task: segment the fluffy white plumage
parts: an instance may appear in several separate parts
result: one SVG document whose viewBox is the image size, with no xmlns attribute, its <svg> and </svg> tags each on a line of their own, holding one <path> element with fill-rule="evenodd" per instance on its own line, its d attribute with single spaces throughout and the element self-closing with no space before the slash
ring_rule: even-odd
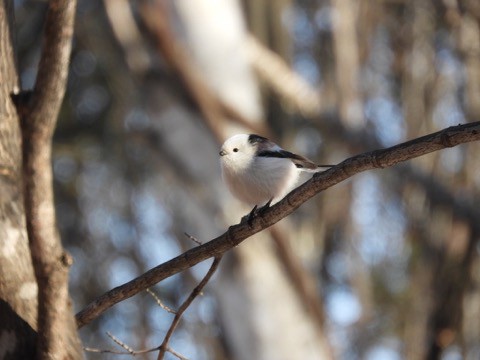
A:
<svg viewBox="0 0 480 360">
<path fill-rule="evenodd" d="M 251 205 L 262 205 L 271 200 L 275 202 L 281 199 L 293 188 L 301 171 L 317 172 L 320 167 L 304 157 L 287 151 L 265 138 L 254 134 L 238 134 L 226 140 L 221 148 L 220 157 L 223 178 L 232 194 L 241 201 Z"/>
</svg>

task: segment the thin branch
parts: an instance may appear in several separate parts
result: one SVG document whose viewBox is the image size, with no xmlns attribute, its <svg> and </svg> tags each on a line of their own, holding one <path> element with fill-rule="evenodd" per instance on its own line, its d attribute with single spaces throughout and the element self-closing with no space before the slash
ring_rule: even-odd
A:
<svg viewBox="0 0 480 360">
<path fill-rule="evenodd" d="M 160 346 L 154 348 L 139 350 L 133 350 L 132 348 L 109 332 L 106 333 L 114 342 L 126 351 L 122 351 L 107 349 L 100 349 L 96 348 L 84 347 L 85 351 L 96 353 L 109 353 L 119 355 L 129 355 L 134 356 L 153 352 L 159 350 Z M 172 349 L 167 346 L 166 351 L 171 353 L 178 358 L 184 360 L 182 359 L 188 360 L 188 359 Z"/>
<path fill-rule="evenodd" d="M 119 339 L 109 332 L 106 332 L 106 333 L 111 339 L 111 340 L 124 349 L 130 354 L 134 354 L 135 352 L 135 350 Z"/>
<path fill-rule="evenodd" d="M 184 232 L 184 235 L 189 239 L 193 241 L 199 245 L 200 245 L 204 244 L 195 237 L 191 235 L 186 232 Z"/>
<path fill-rule="evenodd" d="M 38 68 L 38 73 L 32 94 L 29 100 L 25 122 L 49 140 L 53 133 L 62 101 L 65 92 L 74 26 L 76 4 L 76 0 L 51 0 L 49 3 L 43 39 L 44 45 Z"/>
<path fill-rule="evenodd" d="M 110 349 L 103 349 L 87 347 L 84 347 L 83 350 L 87 352 L 96 353 L 122 355 L 135 356 L 149 353 L 154 352 L 158 350 L 158 348 L 154 348 L 150 349 L 140 350 L 132 352 L 114 350 Z M 172 352 L 174 350 L 169 349 L 168 352 Z M 178 357 L 178 356 L 179 355 L 175 354 L 174 355 Z"/>
<path fill-rule="evenodd" d="M 134 356 L 149 353 L 156 351 L 158 351 L 158 347 L 153 348 L 149 349 L 140 350 L 124 351 L 109 349 L 101 349 L 88 347 L 84 347 L 83 350 L 87 352 L 98 353 L 108 353 L 118 355 L 125 355 Z"/>
<path fill-rule="evenodd" d="M 315 174 L 311 179 L 295 189 L 279 202 L 267 209 L 260 215 L 255 217 L 250 223 L 244 222 L 232 226 L 222 235 L 202 245 L 192 249 L 150 270 L 133 280 L 109 291 L 98 298 L 77 314 L 77 323 L 80 328 L 87 324 L 115 304 L 126 299 L 167 278 L 212 257 L 220 256 L 249 237 L 267 228 L 293 212 L 301 205 L 315 195 L 355 175 L 368 170 L 388 167 L 429 153 L 464 143 L 480 140 L 480 122 L 456 126 L 388 148 L 365 153 L 349 158 L 336 166 L 324 172 Z"/>
<path fill-rule="evenodd" d="M 188 360 L 188 359 L 168 346 L 169 341 L 179 322 L 183 314 L 200 293 L 216 271 L 221 260 L 222 256 L 220 256 L 215 258 L 210 268 L 202 280 L 193 290 L 186 300 L 183 302 L 178 311 L 175 311 L 164 305 L 156 295 L 149 289 L 145 290 L 154 297 L 159 305 L 168 312 L 175 314 L 175 316 L 165 337 L 161 345 L 154 348 L 142 350 L 135 350 L 109 332 L 107 334 L 116 344 L 122 347 L 126 351 L 120 351 L 105 349 L 101 349 L 86 347 L 83 349 L 86 351 L 98 353 L 110 353 L 120 355 L 131 355 L 136 356 L 136 355 L 148 353 L 159 350 L 158 359 L 163 359 L 166 352 L 169 352 L 181 360 Z"/>
<path fill-rule="evenodd" d="M 170 353 L 175 356 L 181 360 L 187 360 L 189 359 L 179 353 L 175 351 L 169 347 L 167 347 L 166 351 Z"/>
<path fill-rule="evenodd" d="M 103 349 L 88 347 L 83 347 L 84 351 L 88 352 L 97 353 L 107 353 L 119 355 L 132 355 L 128 352 L 118 351 L 117 350 Z M 155 349 L 151 351 L 155 351 L 157 349 Z"/>
<path fill-rule="evenodd" d="M 177 312 L 163 303 L 159 297 L 149 288 L 146 289 L 146 290 L 155 300 L 160 307 L 166 311 L 172 314 L 176 314 Z"/>
<path fill-rule="evenodd" d="M 81 349 L 69 303 L 68 288 L 68 269 L 72 261 L 68 254 L 64 252 L 57 231 L 53 199 L 51 157 L 51 142 L 61 104 L 65 93 L 76 6 L 76 0 L 50 0 L 43 39 L 44 43 L 34 90 L 19 107 L 22 129 L 23 172 L 24 178 L 24 195 L 26 222 L 32 261 L 38 286 L 38 325 L 37 354 L 38 358 L 73 358 L 80 357 Z"/>
<path fill-rule="evenodd" d="M 166 351 L 170 351 L 168 345 L 169 341 L 179 322 L 183 314 L 186 310 L 200 293 L 213 275 L 217 269 L 220 262 L 222 258 L 222 254 L 214 258 L 214 260 L 210 268 L 202 280 L 194 289 L 186 300 L 182 304 L 178 310 L 162 343 L 159 348 L 158 360 L 162 360 L 164 357 Z"/>
</svg>

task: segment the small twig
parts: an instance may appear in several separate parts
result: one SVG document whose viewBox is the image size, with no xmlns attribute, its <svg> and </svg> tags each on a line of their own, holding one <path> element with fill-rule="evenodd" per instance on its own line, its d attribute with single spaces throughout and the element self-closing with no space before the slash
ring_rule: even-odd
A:
<svg viewBox="0 0 480 360">
<path fill-rule="evenodd" d="M 176 311 L 164 304 L 163 303 L 159 297 L 149 288 L 146 289 L 146 290 L 155 300 L 160 307 L 166 311 L 173 314 L 176 314 Z"/>
<path fill-rule="evenodd" d="M 188 358 L 173 350 L 172 348 L 168 347 L 166 349 L 167 353 L 168 352 L 175 356 L 181 360 L 189 360 Z"/>
<path fill-rule="evenodd" d="M 186 232 L 184 232 L 184 235 L 189 239 L 200 245 L 204 244 L 202 243 L 204 242 L 202 242 L 195 237 L 191 235 Z"/>
<path fill-rule="evenodd" d="M 127 355 L 134 356 L 153 352 L 159 350 L 159 348 L 157 347 L 149 349 L 139 350 L 133 351 L 124 351 L 109 349 L 101 349 L 88 347 L 84 347 L 83 350 L 88 352 L 97 353 L 108 353 L 118 355 Z"/>
<path fill-rule="evenodd" d="M 126 355 L 135 356 L 149 353 L 160 350 L 160 346 L 155 347 L 150 349 L 138 350 L 134 350 L 130 347 L 111 334 L 111 333 L 107 332 L 107 334 L 114 342 L 126 350 L 124 351 L 109 349 L 101 349 L 88 347 L 84 347 L 83 350 L 86 351 L 99 354 L 105 354 Z M 188 360 L 188 358 L 184 356 L 167 345 L 165 351 L 175 356 L 181 360 Z"/>
<path fill-rule="evenodd" d="M 129 346 L 120 340 L 112 334 L 110 332 L 106 332 L 106 333 L 112 340 L 113 341 L 118 345 L 125 349 L 128 353 L 133 354 L 135 353 L 135 350 L 134 350 Z"/>
<path fill-rule="evenodd" d="M 130 355 L 132 354 L 120 351 L 107 349 L 101 349 L 88 347 L 84 347 L 83 350 L 87 352 L 98 353 L 110 353 L 120 355 Z"/>
<path fill-rule="evenodd" d="M 168 346 L 168 343 L 180 320 L 183 314 L 186 310 L 191 304 L 194 300 L 202 291 L 205 286 L 213 275 L 217 269 L 220 262 L 222 258 L 222 255 L 215 257 L 213 262 L 208 271 L 204 277 L 201 281 L 193 290 L 186 300 L 182 304 L 178 310 L 162 343 L 159 348 L 158 360 L 162 360 L 164 357 L 166 351 L 170 352 L 175 355 Z"/>
</svg>

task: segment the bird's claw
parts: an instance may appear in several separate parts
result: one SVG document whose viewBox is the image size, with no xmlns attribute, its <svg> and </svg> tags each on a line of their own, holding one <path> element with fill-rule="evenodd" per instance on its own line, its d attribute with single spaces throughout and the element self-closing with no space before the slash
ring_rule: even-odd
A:
<svg viewBox="0 0 480 360">
<path fill-rule="evenodd" d="M 263 213 L 270 207 L 273 200 L 273 198 L 271 198 L 268 202 L 259 209 L 258 211 L 261 215 Z"/>
<path fill-rule="evenodd" d="M 252 223 L 255 216 L 256 215 L 258 206 L 256 205 L 255 205 L 248 215 L 243 216 L 241 222 L 245 222 L 246 221 L 249 226 L 252 227 Z"/>
<path fill-rule="evenodd" d="M 266 204 L 259 208 L 257 207 L 259 206 L 255 205 L 248 215 L 247 215 L 242 218 L 242 222 L 246 221 L 249 226 L 252 227 L 254 218 L 258 215 L 263 215 L 263 214 L 270 206 L 273 199 L 272 197 Z"/>
</svg>

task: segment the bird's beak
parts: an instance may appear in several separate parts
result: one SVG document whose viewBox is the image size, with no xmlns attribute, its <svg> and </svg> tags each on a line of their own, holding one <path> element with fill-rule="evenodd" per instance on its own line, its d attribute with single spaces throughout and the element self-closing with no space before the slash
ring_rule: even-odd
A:
<svg viewBox="0 0 480 360">
<path fill-rule="evenodd" d="M 224 150 L 221 150 L 219 153 L 220 156 L 223 156 L 227 154 L 228 153 Z"/>
</svg>

